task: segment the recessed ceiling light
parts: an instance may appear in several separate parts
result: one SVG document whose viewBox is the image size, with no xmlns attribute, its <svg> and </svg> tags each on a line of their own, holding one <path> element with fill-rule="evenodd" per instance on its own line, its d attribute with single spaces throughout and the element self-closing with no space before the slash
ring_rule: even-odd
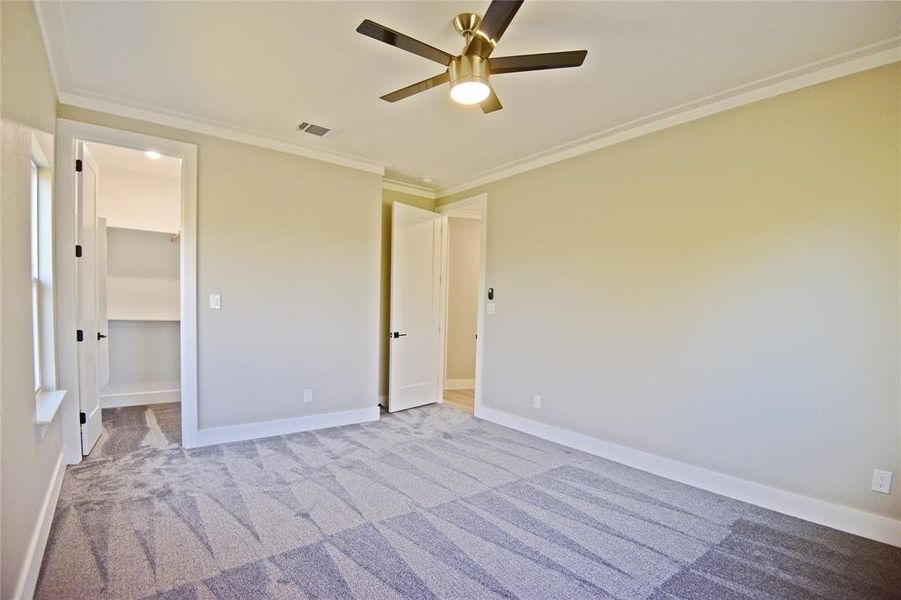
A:
<svg viewBox="0 0 901 600">
<path fill-rule="evenodd" d="M 161 153 L 160 153 L 156 151 L 146 151 L 145 154 L 146 157 L 152 160 L 157 160 L 161 158 L 162 157 Z"/>
<path fill-rule="evenodd" d="M 432 184 L 434 180 L 431 176 L 422 176 L 421 179 L 422 183 L 428 185 Z"/>
</svg>

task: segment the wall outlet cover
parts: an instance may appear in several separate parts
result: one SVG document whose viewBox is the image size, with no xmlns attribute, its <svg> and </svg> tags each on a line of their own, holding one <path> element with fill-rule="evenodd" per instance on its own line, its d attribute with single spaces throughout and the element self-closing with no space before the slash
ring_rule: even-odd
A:
<svg viewBox="0 0 901 600">
<path fill-rule="evenodd" d="M 313 402 L 313 390 L 311 389 L 305 389 L 304 392 L 303 399 L 304 403 L 309 403 Z"/>
<path fill-rule="evenodd" d="M 892 472 L 886 470 L 874 469 L 872 478 L 871 489 L 874 491 L 885 494 L 891 494 Z"/>
<path fill-rule="evenodd" d="M 533 407 L 536 408 L 541 408 L 541 405 L 542 399 L 540 395 L 537 394 L 533 396 Z"/>
</svg>

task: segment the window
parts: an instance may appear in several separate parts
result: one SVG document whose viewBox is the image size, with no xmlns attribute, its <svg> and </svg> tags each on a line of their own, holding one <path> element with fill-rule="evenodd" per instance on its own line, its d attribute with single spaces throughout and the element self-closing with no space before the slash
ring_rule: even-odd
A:
<svg viewBox="0 0 901 600">
<path fill-rule="evenodd" d="M 32 158 L 30 166 L 30 260 L 33 351 L 33 381 L 35 392 L 35 421 L 39 426 L 40 440 L 57 413 L 66 392 L 56 389 L 57 382 L 55 361 L 54 322 L 52 197 L 52 170 L 42 147 L 52 147 L 52 138 L 46 137 L 42 146 L 36 135 L 32 135 Z"/>
<path fill-rule="evenodd" d="M 43 384 L 41 370 L 42 357 L 41 322 L 41 285 L 40 252 L 41 241 L 39 183 L 37 166 L 33 160 L 30 165 L 31 169 L 30 203 L 31 207 L 31 273 L 33 349 L 34 388 L 36 393 L 40 392 Z"/>
<path fill-rule="evenodd" d="M 52 170 L 37 138 L 33 136 L 30 169 L 30 259 L 33 360 L 33 383 L 36 396 L 42 396 L 56 389 L 54 326 L 52 192 Z M 44 145 L 52 144 L 52 140 L 47 140 Z"/>
</svg>

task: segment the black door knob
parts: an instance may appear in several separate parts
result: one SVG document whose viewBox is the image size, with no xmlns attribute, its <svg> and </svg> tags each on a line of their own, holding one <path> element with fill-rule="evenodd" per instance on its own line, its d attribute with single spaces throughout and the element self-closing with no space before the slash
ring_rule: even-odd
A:
<svg viewBox="0 0 901 600">
<path fill-rule="evenodd" d="M 108 337 L 107 335 L 102 334 L 98 332 L 97 335 L 97 337 L 98 341 L 99 341 Z"/>
<path fill-rule="evenodd" d="M 396 339 L 396 338 L 403 337 L 407 335 L 406 333 L 394 332 L 390 335 L 392 335 L 392 337 Z"/>
</svg>

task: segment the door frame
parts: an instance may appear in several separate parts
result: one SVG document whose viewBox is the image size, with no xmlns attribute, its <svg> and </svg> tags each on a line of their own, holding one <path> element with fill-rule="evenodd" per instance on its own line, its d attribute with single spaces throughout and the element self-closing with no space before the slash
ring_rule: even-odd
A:
<svg viewBox="0 0 901 600">
<path fill-rule="evenodd" d="M 449 253 L 449 230 L 447 218 L 469 211 L 475 206 L 480 207 L 480 254 L 477 315 L 475 380 L 474 399 L 474 416 L 480 417 L 482 412 L 483 398 L 483 371 L 487 294 L 487 250 L 488 228 L 488 193 L 483 193 L 437 207 L 435 211 L 443 215 L 442 232 L 442 271 L 440 296 L 442 300 L 442 321 L 440 345 L 441 349 L 441 367 L 440 378 L 442 401 L 446 375 L 447 347 L 447 327 L 449 280 L 448 275 Z"/>
<path fill-rule="evenodd" d="M 197 145 L 188 143 L 65 119 L 57 119 L 54 220 L 54 264 L 56 315 L 58 370 L 60 388 L 69 390 L 61 408 L 64 452 L 67 464 L 76 464 L 82 461 L 79 416 L 79 380 L 75 331 L 77 327 L 76 301 L 76 261 L 74 251 L 76 236 L 76 181 L 74 167 L 76 141 L 110 144 L 143 151 L 153 149 L 163 154 L 181 159 L 180 312 L 180 339 L 182 446 L 188 448 L 196 447 L 198 426 L 197 325 Z"/>
</svg>

